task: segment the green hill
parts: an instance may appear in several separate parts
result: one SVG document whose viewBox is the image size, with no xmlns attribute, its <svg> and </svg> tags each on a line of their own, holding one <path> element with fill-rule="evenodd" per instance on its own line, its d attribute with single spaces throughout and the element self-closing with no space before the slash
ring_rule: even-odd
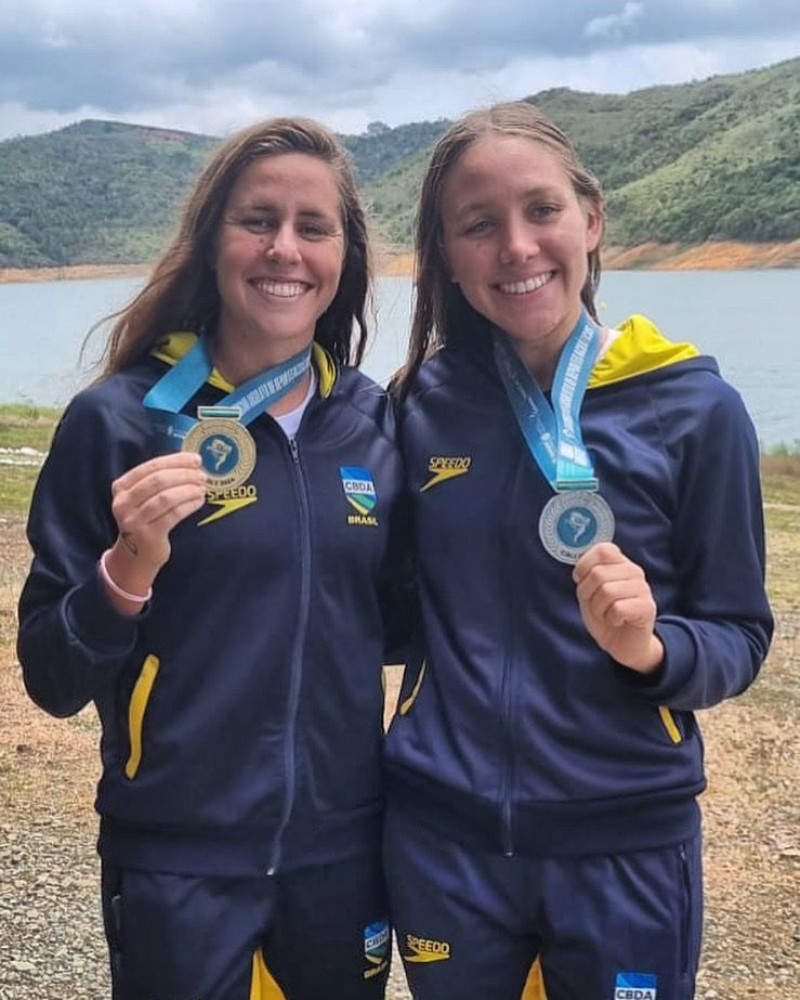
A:
<svg viewBox="0 0 800 1000">
<path fill-rule="evenodd" d="M 767 68 L 683 85 L 654 87 L 624 95 L 599 95 L 556 88 L 528 97 L 570 133 L 583 159 L 602 180 L 610 207 L 609 241 L 625 247 L 648 241 L 690 244 L 711 240 L 778 241 L 800 239 L 800 58 Z M 111 122 L 85 121 L 48 134 L 0 141 L 0 268 L 149 261 L 163 246 L 187 189 L 218 141 L 211 137 Z M 373 122 L 363 135 L 342 137 L 355 161 L 359 182 L 386 241 L 401 248 L 409 246 L 416 198 L 428 151 L 448 123 L 444 120 L 391 127 Z"/>
<path fill-rule="evenodd" d="M 626 95 L 601 95 L 575 92 L 564 88 L 552 89 L 524 98 L 540 107 L 568 132 L 584 161 L 602 180 L 609 207 L 608 241 L 627 247 L 648 241 L 692 244 L 709 240 L 774 241 L 800 239 L 800 58 L 765 69 L 682 85 L 649 88 Z M 424 170 L 424 157 L 413 156 L 370 184 L 368 191 L 385 231 L 402 245 L 410 241 L 412 212 L 408 207 Z"/>
<path fill-rule="evenodd" d="M 109 122 L 85 121 L 46 135 L 21 138 L 0 143 L 0 266 L 27 266 L 146 261 L 159 251 L 186 190 L 217 140 L 185 133 Z"/>
</svg>

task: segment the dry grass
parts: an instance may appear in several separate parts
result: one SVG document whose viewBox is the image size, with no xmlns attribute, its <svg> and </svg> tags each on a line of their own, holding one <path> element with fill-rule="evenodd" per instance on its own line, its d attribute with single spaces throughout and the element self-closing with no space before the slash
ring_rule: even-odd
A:
<svg viewBox="0 0 800 1000">
<path fill-rule="evenodd" d="M 789 519 L 770 517 L 770 573 L 779 621 L 778 634 L 761 679 L 748 693 L 702 715 L 710 787 L 703 799 L 706 835 L 707 910 L 704 955 L 697 995 L 702 1000 L 800 1000 L 800 617 L 797 578 L 800 551 L 793 512 L 775 511 Z M 98 770 L 98 727 L 90 708 L 71 720 L 52 720 L 27 700 L 13 652 L 14 602 L 29 559 L 19 519 L 0 519 L 0 703 L 4 707 L 0 729 L 0 836 L 6 836 L 16 878 L 13 910 L 40 920 L 36 935 L 16 927 L 0 928 L 0 961 L 6 937 L 12 942 L 14 962 L 0 970 L 0 999 L 29 1000 L 45 996 L 47 957 L 56 941 L 68 954 L 81 953 L 80 964 L 64 971 L 58 1000 L 100 1000 L 105 975 L 102 939 L 94 908 L 96 862 L 91 855 L 97 820 L 91 807 Z M 45 886 L 67 913 L 88 906 L 89 916 L 66 929 L 36 913 L 50 913 L 50 897 L 38 912 L 33 903 L 42 880 L 56 866 Z M 387 720 L 396 702 L 400 669 L 387 670 Z M 387 995 L 395 1000 L 407 997 L 398 968 Z M 72 877 L 61 885 L 65 851 Z M 3 892 L 0 884 L 0 924 L 3 919 Z"/>
<path fill-rule="evenodd" d="M 768 509 L 766 513 L 767 535 L 767 588 L 774 607 L 784 611 L 800 611 L 800 583 L 798 576 L 800 569 L 800 506 L 792 506 L 785 509 Z"/>
<path fill-rule="evenodd" d="M 25 694 L 19 669 L 9 648 L 0 649 L 0 703 L 5 707 L 0 739 L 0 807 L 4 820 L 17 813 L 23 823 L 34 822 L 37 814 L 43 818 L 57 808 L 72 827 L 86 835 L 93 836 L 96 823 L 91 807 L 96 782 L 99 775 L 99 756 L 97 750 L 99 727 L 92 720 L 91 709 L 66 722 L 50 718 L 36 707 Z"/>
</svg>

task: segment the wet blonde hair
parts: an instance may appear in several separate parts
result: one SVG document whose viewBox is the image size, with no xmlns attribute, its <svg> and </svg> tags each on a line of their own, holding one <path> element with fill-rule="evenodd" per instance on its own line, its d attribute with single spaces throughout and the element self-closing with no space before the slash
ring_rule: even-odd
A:
<svg viewBox="0 0 800 1000">
<path fill-rule="evenodd" d="M 600 182 L 583 165 L 567 135 L 535 106 L 524 102 L 510 102 L 472 111 L 454 123 L 435 145 L 422 184 L 416 219 L 415 240 L 416 262 L 416 299 L 406 362 L 393 382 L 394 390 L 403 396 L 424 359 L 441 346 L 459 341 L 474 342 L 476 329 L 484 326 L 485 322 L 466 300 L 458 286 L 452 282 L 442 246 L 442 199 L 445 180 L 468 148 L 487 135 L 520 136 L 541 144 L 557 156 L 564 168 L 578 198 L 591 206 L 603 225 L 606 214 Z M 599 246 L 587 254 L 587 277 L 581 292 L 581 299 L 588 312 L 597 320 L 595 296 L 601 272 L 601 262 Z"/>
</svg>

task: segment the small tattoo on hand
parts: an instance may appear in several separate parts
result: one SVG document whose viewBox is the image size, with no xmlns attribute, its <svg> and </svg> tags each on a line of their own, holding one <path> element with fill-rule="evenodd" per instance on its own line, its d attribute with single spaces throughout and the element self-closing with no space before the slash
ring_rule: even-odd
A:
<svg viewBox="0 0 800 1000">
<path fill-rule="evenodd" d="M 133 555 L 138 555 L 138 550 L 134 538 L 130 533 L 123 532 L 121 535 L 121 539 L 123 543 Z"/>
</svg>

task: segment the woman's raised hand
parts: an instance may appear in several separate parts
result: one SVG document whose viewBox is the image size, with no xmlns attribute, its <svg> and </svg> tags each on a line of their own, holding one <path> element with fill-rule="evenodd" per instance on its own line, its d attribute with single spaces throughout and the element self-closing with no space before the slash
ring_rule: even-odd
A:
<svg viewBox="0 0 800 1000">
<path fill-rule="evenodd" d="M 619 663 L 641 674 L 653 673 L 663 663 L 664 647 L 654 632 L 657 608 L 651 589 L 640 566 L 628 559 L 616 545 L 611 542 L 594 545 L 578 561 L 573 572 L 581 614 L 587 629 L 599 646 Z"/>
<path fill-rule="evenodd" d="M 119 537 L 106 556 L 104 568 L 118 590 L 106 586 L 114 603 L 124 613 L 138 611 L 145 598 L 136 604 L 119 596 L 119 590 L 131 595 L 146 595 L 158 572 L 170 557 L 169 533 L 178 523 L 201 508 L 206 498 L 207 481 L 198 455 L 190 452 L 176 452 L 147 461 L 131 469 L 112 483 L 112 512 L 119 529 Z"/>
</svg>

